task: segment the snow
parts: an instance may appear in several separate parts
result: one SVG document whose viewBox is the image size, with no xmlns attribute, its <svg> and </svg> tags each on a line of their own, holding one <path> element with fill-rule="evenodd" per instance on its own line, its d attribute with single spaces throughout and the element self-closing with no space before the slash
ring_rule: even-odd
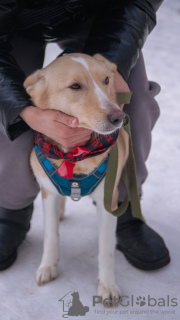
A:
<svg viewBox="0 0 180 320">
<path fill-rule="evenodd" d="M 92 296 L 96 295 L 97 285 L 97 226 L 95 208 L 88 197 L 75 204 L 69 198 L 66 207 L 66 217 L 60 224 L 60 246 L 61 258 L 59 266 L 60 276 L 54 281 L 42 287 L 37 286 L 35 280 L 35 273 L 41 258 L 43 246 L 43 218 L 40 194 L 36 200 L 31 229 L 19 250 L 18 259 L 11 268 L 0 273 L 0 320 L 29 320 L 33 319 L 44 320 L 61 320 L 63 315 L 63 304 L 59 300 L 70 291 L 78 291 L 82 304 L 90 307 L 83 319 L 127 319 L 169 319 L 178 320 L 180 312 L 180 275 L 179 271 L 180 267 L 179 251 L 180 211 L 180 142 L 179 138 L 180 130 L 179 122 L 180 122 L 179 110 L 180 92 L 179 88 L 180 72 L 179 64 L 180 50 L 179 40 L 180 20 L 180 4 L 178 0 L 173 1 L 165 1 L 158 13 L 158 24 L 149 37 L 144 48 L 144 54 L 149 79 L 160 83 L 162 89 L 157 99 L 161 108 L 161 116 L 153 131 L 153 142 L 151 152 L 147 162 L 149 176 L 143 188 L 144 192 L 142 203 L 143 212 L 148 224 L 163 237 L 170 252 L 172 261 L 169 265 L 159 270 L 151 272 L 141 271 L 131 266 L 120 252 L 116 250 L 116 271 L 117 281 L 126 302 L 130 300 L 130 306 L 120 306 L 112 309 L 108 309 L 99 304 L 92 306 Z M 58 47 L 54 44 L 48 47 L 46 57 L 46 65 L 58 54 Z M 136 304 L 138 296 L 145 297 L 146 304 L 142 306 Z M 165 306 L 158 306 L 159 301 L 164 301 Z M 132 307 L 132 295 L 134 299 L 134 304 Z M 173 301 L 178 301 L 177 307 Z"/>
</svg>

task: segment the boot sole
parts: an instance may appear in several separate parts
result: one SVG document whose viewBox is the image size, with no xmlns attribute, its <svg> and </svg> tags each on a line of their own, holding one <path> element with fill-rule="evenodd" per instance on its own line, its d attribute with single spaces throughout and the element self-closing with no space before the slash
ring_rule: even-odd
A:
<svg viewBox="0 0 180 320">
<path fill-rule="evenodd" d="M 171 260 L 169 255 L 167 252 L 167 255 L 160 259 L 156 261 L 150 262 L 146 262 L 136 259 L 134 256 L 130 255 L 118 244 L 117 246 L 116 244 L 116 249 L 122 252 L 129 263 L 135 267 L 141 270 L 148 271 L 158 270 L 159 269 L 169 264 Z"/>
<path fill-rule="evenodd" d="M 9 258 L 8 256 L 8 259 L 3 262 L 0 263 L 0 271 L 2 271 L 9 268 L 14 262 L 16 260 L 17 256 L 17 250 L 15 250 Z"/>
</svg>

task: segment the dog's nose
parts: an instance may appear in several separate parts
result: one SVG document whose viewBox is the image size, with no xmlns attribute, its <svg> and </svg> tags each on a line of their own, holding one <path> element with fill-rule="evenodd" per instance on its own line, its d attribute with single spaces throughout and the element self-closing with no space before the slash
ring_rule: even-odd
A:
<svg viewBox="0 0 180 320">
<path fill-rule="evenodd" d="M 116 111 L 108 114 L 107 117 L 109 122 L 114 125 L 118 125 L 119 124 L 123 121 L 124 117 L 124 113 L 120 110 L 118 111 Z"/>
</svg>

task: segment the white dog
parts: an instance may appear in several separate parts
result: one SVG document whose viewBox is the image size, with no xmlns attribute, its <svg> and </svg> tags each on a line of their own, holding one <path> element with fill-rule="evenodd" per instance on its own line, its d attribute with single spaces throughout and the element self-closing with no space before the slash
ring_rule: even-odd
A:
<svg viewBox="0 0 180 320">
<path fill-rule="evenodd" d="M 92 138 L 89 144 L 101 135 L 107 137 L 112 134 L 120 128 L 117 140 L 119 157 L 119 168 L 118 176 L 114 190 L 117 197 L 117 192 L 116 187 L 123 168 L 126 162 L 128 154 L 128 139 L 126 133 L 122 127 L 123 119 L 123 113 L 116 103 L 114 89 L 114 77 L 116 70 L 116 66 L 98 54 L 92 57 L 84 54 L 68 54 L 58 58 L 45 68 L 37 71 L 26 79 L 24 85 L 32 100 L 36 107 L 44 109 L 52 109 L 59 110 L 67 114 L 79 118 L 79 126 L 93 130 Z M 58 274 L 59 248 L 59 237 L 58 232 L 60 215 L 63 215 L 65 197 L 61 195 L 46 174 L 37 157 L 34 148 L 31 155 L 31 164 L 33 171 L 42 191 L 43 206 L 45 218 L 45 226 L 44 249 L 42 260 L 36 274 L 37 284 L 41 285 L 50 281 L 56 278 Z M 109 298 L 114 296 L 119 298 L 120 292 L 115 280 L 114 267 L 115 236 L 116 222 L 116 218 L 105 210 L 103 202 L 104 194 L 104 178 L 90 195 L 97 205 L 98 220 L 99 226 L 99 246 L 98 265 L 99 269 L 98 280 L 98 294 L 104 298 Z M 88 157 L 70 166 L 70 171 L 73 172 L 73 178 L 83 175 L 88 175 L 101 165 L 107 157 L 110 147 L 104 152 L 92 157 Z M 44 138 L 47 149 L 50 145 L 57 146 L 64 153 L 71 153 L 72 150 L 68 150 L 62 146 L 58 145 L 51 139 L 42 135 L 38 137 Z M 65 162 L 65 168 L 68 162 L 61 159 L 50 159 L 51 163 L 61 170 Z"/>
</svg>

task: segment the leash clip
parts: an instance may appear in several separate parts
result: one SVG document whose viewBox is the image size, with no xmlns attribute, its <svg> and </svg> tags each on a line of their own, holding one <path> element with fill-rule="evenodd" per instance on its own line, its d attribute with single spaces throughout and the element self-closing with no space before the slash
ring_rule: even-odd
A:
<svg viewBox="0 0 180 320">
<path fill-rule="evenodd" d="M 71 194 L 70 196 L 73 201 L 79 201 L 81 198 L 81 182 L 79 181 L 70 181 Z"/>
</svg>

